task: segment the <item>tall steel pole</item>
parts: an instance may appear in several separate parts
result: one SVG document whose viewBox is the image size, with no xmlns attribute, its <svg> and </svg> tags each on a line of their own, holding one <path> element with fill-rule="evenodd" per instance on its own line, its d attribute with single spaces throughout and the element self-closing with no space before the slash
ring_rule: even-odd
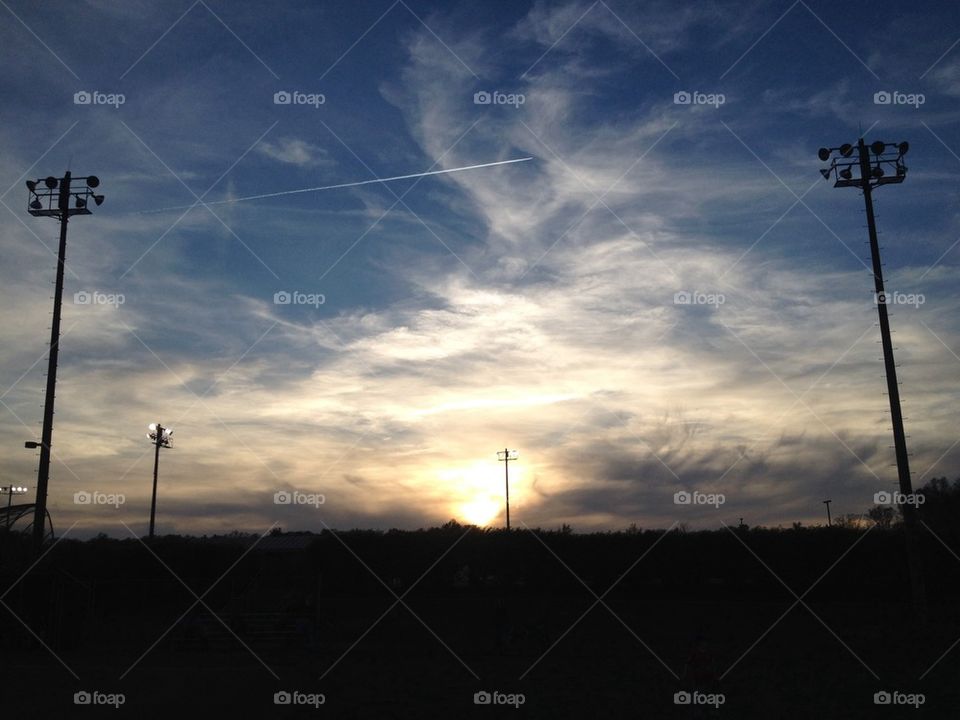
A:
<svg viewBox="0 0 960 720">
<path fill-rule="evenodd" d="M 509 474 L 508 470 L 509 466 L 509 452 L 505 447 L 505 490 L 506 512 L 506 529 L 510 531 L 510 521 L 509 498 Z"/>
<path fill-rule="evenodd" d="M 825 504 L 826 508 L 828 523 L 828 527 L 832 527 L 832 521 L 831 517 L 830 506 L 831 500 L 824 500 L 823 503 Z"/>
<path fill-rule="evenodd" d="M 149 532 L 149 538 L 154 538 L 155 518 L 156 502 L 158 478 L 158 468 L 160 449 L 163 443 L 163 433 L 164 429 L 158 422 L 156 431 L 155 450 L 155 459 L 153 475 L 153 485 L 151 506 Z"/>
<path fill-rule="evenodd" d="M 56 274 L 54 304 L 47 375 L 36 499 L 35 503 L 33 533 L 35 550 L 39 552 L 44 540 L 46 521 L 46 508 L 51 452 L 56 378 L 58 363 L 61 311 L 64 280 L 65 258 L 68 220 L 70 213 L 70 192 L 71 174 L 68 170 L 60 181 L 58 203 L 60 226 L 60 233 L 57 270 Z"/>
<path fill-rule="evenodd" d="M 870 182 L 871 172 L 868 148 L 861 137 L 858 141 L 859 160 L 871 252 L 876 297 L 892 425 L 900 491 L 904 497 L 913 493 L 894 355 L 886 299 Z M 915 506 L 908 501 L 900 504 L 904 519 L 908 569 L 910 578 L 913 607 L 922 620 L 925 613 L 925 591 L 919 558 L 917 554 L 916 539 L 918 526 Z"/>
<path fill-rule="evenodd" d="M 91 215 L 89 207 L 91 201 L 98 206 L 104 201 L 104 196 L 93 192 L 101 183 L 96 176 L 73 178 L 68 170 L 62 178 L 48 177 L 42 180 L 27 180 L 25 184 L 29 192 L 28 212 L 35 217 L 56 217 L 60 223 L 60 232 L 53 315 L 52 319 L 44 409 L 36 499 L 34 506 L 33 534 L 35 550 L 39 553 L 44 540 L 47 514 L 46 510 L 52 448 L 52 433 L 54 413 L 56 376 L 57 376 L 62 303 L 64 282 L 67 231 L 70 215 Z M 71 185 L 73 179 L 85 181 L 85 187 L 75 190 Z M 36 447 L 36 442 L 29 442 L 24 445 L 29 448 Z M 71 199 L 75 199 L 75 205 L 71 208 Z"/>
<path fill-rule="evenodd" d="M 904 157 L 909 149 L 909 142 L 887 143 L 879 140 L 867 145 L 861 136 L 855 146 L 847 143 L 835 148 L 819 148 L 818 157 L 825 163 L 833 158 L 830 166 L 819 171 L 825 180 L 835 179 L 834 187 L 855 187 L 863 190 L 875 287 L 875 295 L 880 327 L 900 492 L 903 497 L 899 503 L 903 516 L 908 570 L 913 610 L 921 624 L 926 620 L 925 592 L 917 543 L 919 521 L 912 496 L 912 487 L 892 341 L 872 197 L 872 190 L 882 185 L 903 182 L 907 173 Z M 871 168 L 871 152 L 875 165 Z"/>
</svg>

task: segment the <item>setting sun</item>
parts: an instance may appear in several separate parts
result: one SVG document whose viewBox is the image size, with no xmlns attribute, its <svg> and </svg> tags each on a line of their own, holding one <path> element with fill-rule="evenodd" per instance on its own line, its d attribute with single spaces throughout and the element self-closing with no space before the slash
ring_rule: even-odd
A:
<svg viewBox="0 0 960 720">
<path fill-rule="evenodd" d="M 479 526 L 503 524 L 504 504 L 504 490 L 503 467 L 494 456 L 491 460 L 474 462 L 468 465 L 438 471 L 438 477 L 449 490 L 452 499 L 451 512 L 458 521 Z M 511 465 L 511 496 L 513 497 L 514 469 Z M 520 481 L 520 473 L 516 472 L 516 480 Z"/>
<path fill-rule="evenodd" d="M 480 526 L 486 526 L 491 524 L 503 511 L 502 502 L 495 499 L 483 497 L 477 497 L 476 499 L 459 504 L 457 516 L 469 524 Z"/>
</svg>

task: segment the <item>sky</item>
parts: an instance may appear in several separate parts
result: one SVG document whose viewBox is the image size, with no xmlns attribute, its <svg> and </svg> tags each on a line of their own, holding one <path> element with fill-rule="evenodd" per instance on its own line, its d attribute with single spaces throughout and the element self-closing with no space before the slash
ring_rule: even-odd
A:
<svg viewBox="0 0 960 720">
<path fill-rule="evenodd" d="M 777 1 L 676 2 L 260 3 L 213 0 L 44 3 L 0 1 L 0 253 L 0 483 L 36 486 L 37 455 L 22 444 L 40 435 L 56 258 L 58 222 L 28 215 L 26 179 L 97 174 L 105 203 L 70 221 L 49 501 L 55 531 L 73 536 L 144 534 L 149 516 L 154 450 L 145 432 L 152 421 L 174 428 L 172 449 L 161 451 L 156 529 L 162 533 L 429 527 L 448 521 L 502 526 L 505 472 L 496 450 L 517 450 L 510 469 L 511 524 L 583 531 L 760 524 L 821 523 L 827 498 L 835 515 L 865 512 L 897 479 L 861 192 L 823 181 L 816 149 L 864 139 L 910 143 L 907 180 L 874 193 L 887 289 L 900 300 L 890 307 L 914 483 L 960 474 L 956 416 L 960 367 L 960 188 L 960 13 L 954 3 Z M 527 161 L 410 179 L 228 203 L 219 201 L 530 157 Z M 677 492 L 699 493 L 697 503 L 677 504 Z"/>
</svg>

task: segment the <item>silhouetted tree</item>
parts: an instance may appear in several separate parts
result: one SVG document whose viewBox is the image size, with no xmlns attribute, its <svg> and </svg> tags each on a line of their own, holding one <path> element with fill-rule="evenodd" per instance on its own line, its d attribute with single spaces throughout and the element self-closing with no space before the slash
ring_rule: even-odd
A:
<svg viewBox="0 0 960 720">
<path fill-rule="evenodd" d="M 895 515 L 894 509 L 889 506 L 877 505 L 867 511 L 867 516 L 873 520 L 880 529 L 889 529 L 893 523 Z"/>
</svg>

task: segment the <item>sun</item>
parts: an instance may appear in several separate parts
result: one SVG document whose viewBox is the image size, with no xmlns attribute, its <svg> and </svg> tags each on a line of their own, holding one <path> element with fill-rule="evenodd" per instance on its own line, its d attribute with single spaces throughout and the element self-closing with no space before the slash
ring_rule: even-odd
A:
<svg viewBox="0 0 960 720">
<path fill-rule="evenodd" d="M 455 518 L 463 522 L 481 527 L 497 524 L 498 519 L 504 512 L 502 476 L 497 465 L 488 460 L 474 462 L 470 464 L 441 470 L 437 474 L 451 495 L 450 510 Z"/>
<path fill-rule="evenodd" d="M 487 497 L 479 496 L 475 498 L 462 503 L 458 507 L 458 514 L 466 523 L 482 527 L 490 524 L 501 512 L 501 504 L 498 500 Z"/>
</svg>

